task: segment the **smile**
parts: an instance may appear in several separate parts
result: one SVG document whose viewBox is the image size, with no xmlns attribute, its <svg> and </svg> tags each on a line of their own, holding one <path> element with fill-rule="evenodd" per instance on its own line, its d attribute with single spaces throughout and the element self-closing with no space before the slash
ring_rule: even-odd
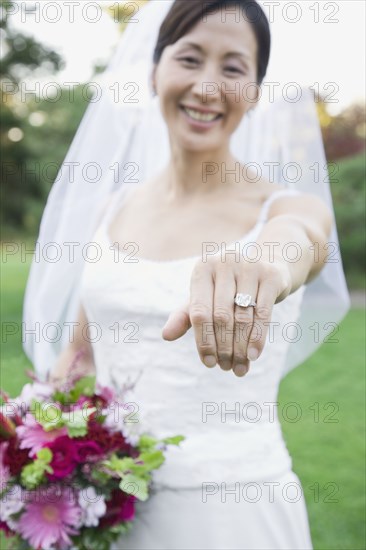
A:
<svg viewBox="0 0 366 550">
<path fill-rule="evenodd" d="M 198 123 L 202 125 L 211 125 L 222 117 L 222 114 L 212 113 L 204 113 L 182 106 L 180 108 L 191 121 Z"/>
</svg>

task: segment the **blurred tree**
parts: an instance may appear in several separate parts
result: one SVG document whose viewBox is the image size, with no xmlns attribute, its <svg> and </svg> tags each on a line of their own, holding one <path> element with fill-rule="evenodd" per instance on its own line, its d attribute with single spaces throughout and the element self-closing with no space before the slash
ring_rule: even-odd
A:
<svg viewBox="0 0 366 550">
<path fill-rule="evenodd" d="M 134 1 L 115 2 L 109 5 L 104 8 L 111 16 L 115 22 L 119 24 L 120 31 L 123 32 L 130 21 L 132 22 L 134 18 L 138 19 L 138 11 L 150 0 L 132 0 Z"/>
<path fill-rule="evenodd" d="M 125 0 L 124 2 L 115 2 L 106 6 L 101 7 L 113 20 L 113 21 L 119 25 L 119 29 L 122 35 L 129 22 L 133 23 L 134 19 L 138 21 L 138 11 L 150 0 L 137 0 L 129 1 Z M 94 65 L 94 71 L 95 75 L 102 73 L 105 69 L 107 65 L 100 64 Z"/>
<path fill-rule="evenodd" d="M 343 263 L 348 284 L 350 288 L 364 289 L 364 277 L 365 265 L 364 242 L 365 209 L 365 183 L 366 173 L 365 150 L 366 123 L 365 116 L 365 105 L 357 102 L 342 111 L 337 115 L 333 115 L 329 112 L 328 105 L 322 97 L 315 96 L 328 164 L 331 162 L 337 165 L 335 173 L 333 165 L 331 180 L 331 188 Z"/>
<path fill-rule="evenodd" d="M 318 113 L 321 126 L 327 160 L 330 162 L 352 156 L 365 151 L 366 126 L 366 122 L 365 113 L 366 115 L 365 105 L 360 103 L 354 103 L 337 115 L 333 116 L 330 114 L 326 103 L 323 98 L 317 96 L 317 101 Z"/>
<path fill-rule="evenodd" d="M 24 35 L 12 27 L 10 14 L 14 12 L 14 2 L 6 1 L 1 4 L 0 23 L 1 56 L 0 79 L 0 97 L 2 106 L 0 114 L 0 143 L 2 151 L 1 172 L 1 225 L 9 226 L 26 229 L 27 206 L 28 200 L 39 200 L 44 198 L 39 178 L 25 178 L 27 165 L 39 159 L 29 149 L 26 135 L 29 128 L 27 117 L 29 113 L 26 101 L 21 88 L 25 78 L 46 75 L 57 71 L 64 65 L 61 57 L 55 52 L 43 46 L 31 37 Z"/>
<path fill-rule="evenodd" d="M 338 171 L 335 179 L 332 183 L 332 195 L 333 199 L 343 263 L 348 284 L 352 288 L 356 288 L 365 289 L 365 237 L 365 190 L 366 170 L 365 155 L 363 153 L 350 157 L 337 161 L 338 167 Z"/>
<path fill-rule="evenodd" d="M 81 84 L 72 88 L 61 88 L 56 102 L 47 99 L 33 98 L 27 102 L 28 115 L 25 128 L 24 144 L 29 155 L 25 167 L 28 173 L 27 182 L 36 181 L 41 194 L 41 198 L 27 198 L 27 210 L 24 220 L 24 227 L 33 235 L 38 234 L 39 226 L 47 197 L 56 178 L 81 121 L 90 101 L 90 91 L 88 91 L 87 84 Z"/>
</svg>

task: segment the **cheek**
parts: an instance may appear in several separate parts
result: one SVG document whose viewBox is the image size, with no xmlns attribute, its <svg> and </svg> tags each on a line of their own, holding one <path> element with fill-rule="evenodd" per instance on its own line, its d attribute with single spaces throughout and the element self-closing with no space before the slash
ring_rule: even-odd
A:
<svg viewBox="0 0 366 550">
<path fill-rule="evenodd" d="M 239 97 L 235 97 L 234 95 L 226 98 L 227 103 L 225 108 L 227 112 L 228 116 L 225 124 L 227 133 L 232 134 L 238 127 L 242 121 L 251 106 L 246 101 Z"/>
<path fill-rule="evenodd" d="M 182 87 L 180 84 L 181 80 L 180 76 L 174 73 L 170 73 L 165 79 L 161 81 L 162 83 L 158 89 L 159 94 L 161 99 L 161 103 L 165 105 L 169 108 L 178 101 L 180 95 L 182 97 Z"/>
<path fill-rule="evenodd" d="M 164 95 L 175 93 L 187 85 L 187 73 L 181 68 L 175 64 L 166 62 L 159 69 L 156 76 L 158 90 Z"/>
<path fill-rule="evenodd" d="M 235 90 L 235 95 L 234 93 L 226 95 L 226 100 L 230 109 L 233 114 L 233 116 L 240 117 L 244 116 L 250 109 L 254 107 L 257 101 L 258 92 L 258 88 L 256 84 L 253 84 L 253 81 L 248 79 L 248 80 L 243 81 L 236 85 L 227 86 L 228 90 Z"/>
</svg>

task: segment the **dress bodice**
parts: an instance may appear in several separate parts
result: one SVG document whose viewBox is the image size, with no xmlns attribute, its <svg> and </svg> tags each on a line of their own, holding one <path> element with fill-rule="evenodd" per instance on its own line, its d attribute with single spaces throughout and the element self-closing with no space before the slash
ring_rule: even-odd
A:
<svg viewBox="0 0 366 550">
<path fill-rule="evenodd" d="M 277 413 L 277 394 L 287 350 L 296 338 L 296 324 L 305 287 L 304 285 L 280 303 L 275 304 L 265 347 L 259 359 L 252 363 L 248 374 L 242 379 L 220 368 L 208 369 L 200 362 L 192 329 L 173 343 L 163 340 L 161 333 L 170 313 L 189 302 L 190 279 L 197 257 L 168 261 L 134 260 L 114 247 L 107 233 L 112 216 L 116 210 L 115 206 L 103 219 L 94 236 L 93 242 L 97 244 L 100 251 L 98 261 L 85 263 L 81 284 L 81 298 L 88 320 L 93 328 L 91 336 L 98 382 L 118 388 L 129 382 L 136 382 L 130 400 L 137 404 L 140 429 L 160 438 L 182 433 L 187 439 L 178 447 L 168 447 L 165 464 L 153 474 L 155 483 L 170 487 L 198 487 L 205 481 L 227 482 L 265 479 L 279 475 L 291 469 L 291 459 L 284 443 Z M 266 220 L 270 204 L 278 195 L 298 193 L 297 191 L 275 191 L 264 204 L 255 227 L 237 243 L 242 247 L 255 240 Z"/>
</svg>

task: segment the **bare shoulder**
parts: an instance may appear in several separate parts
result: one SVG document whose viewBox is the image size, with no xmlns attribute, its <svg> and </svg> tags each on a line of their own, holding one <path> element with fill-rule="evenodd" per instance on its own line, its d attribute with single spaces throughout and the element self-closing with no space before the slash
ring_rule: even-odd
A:
<svg viewBox="0 0 366 550">
<path fill-rule="evenodd" d="M 264 179 L 260 179 L 259 181 L 252 182 L 250 183 L 245 181 L 245 185 L 240 185 L 238 190 L 240 195 L 243 200 L 252 200 L 258 203 L 259 206 L 264 202 L 269 199 L 271 195 L 279 191 L 285 190 L 286 186 L 278 184 L 272 183 Z"/>
</svg>

